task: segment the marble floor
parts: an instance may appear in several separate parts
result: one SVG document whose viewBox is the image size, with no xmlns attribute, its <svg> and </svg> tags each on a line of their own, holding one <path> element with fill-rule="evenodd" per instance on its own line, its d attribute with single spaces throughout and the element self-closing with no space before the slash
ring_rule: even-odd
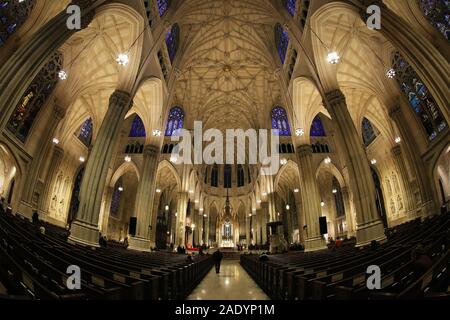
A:
<svg viewBox="0 0 450 320">
<path fill-rule="evenodd" d="M 186 300 L 269 300 L 269 297 L 258 286 L 237 261 L 233 260 L 226 260 L 222 262 L 220 274 L 216 274 L 214 267 L 194 290 Z"/>
</svg>

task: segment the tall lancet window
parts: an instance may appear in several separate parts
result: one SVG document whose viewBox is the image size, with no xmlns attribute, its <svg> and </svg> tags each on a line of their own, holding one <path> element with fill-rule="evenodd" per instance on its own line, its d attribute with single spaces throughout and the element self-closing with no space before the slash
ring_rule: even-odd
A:
<svg viewBox="0 0 450 320">
<path fill-rule="evenodd" d="M 224 167 L 224 188 L 231 188 L 232 186 L 232 169 L 231 165 L 227 164 Z"/>
<path fill-rule="evenodd" d="M 272 115 L 271 113 L 272 123 L 272 129 L 277 130 L 278 130 L 279 137 L 280 136 L 290 136 L 291 134 L 289 123 L 288 119 L 287 114 L 284 108 L 277 106 L 272 109 Z"/>
<path fill-rule="evenodd" d="M 62 54 L 55 52 L 51 57 L 48 62 L 41 70 L 26 90 L 18 104 L 7 125 L 8 130 L 16 136 L 20 141 L 25 142 L 31 129 L 35 119 L 41 109 L 45 104 L 56 86 L 58 79 L 58 74 L 62 67 L 63 63 L 63 58 Z"/>
<path fill-rule="evenodd" d="M 447 40 L 450 40 L 450 0 L 420 0 L 420 6 L 424 14 L 429 21 L 434 27 L 438 29 L 440 33 L 442 33 Z"/>
<path fill-rule="evenodd" d="M 88 147 L 90 146 L 92 141 L 93 127 L 93 122 L 92 118 L 88 118 L 83 124 L 80 129 L 78 136 L 79 140 L 86 146 Z"/>
<path fill-rule="evenodd" d="M 278 22 L 275 26 L 275 41 L 277 48 L 278 53 L 283 64 L 285 63 L 286 55 L 289 43 L 289 37 L 287 32 Z"/>
<path fill-rule="evenodd" d="M 244 170 L 242 165 L 238 165 L 237 170 L 237 183 L 238 187 L 240 187 L 244 186 L 245 182 Z"/>
<path fill-rule="evenodd" d="M 311 126 L 310 131 L 310 136 L 313 137 L 325 137 L 326 135 L 324 127 L 320 117 L 317 115 L 314 119 Z"/>
<path fill-rule="evenodd" d="M 393 61 L 393 65 L 396 71 L 396 79 L 402 91 L 406 96 L 417 117 L 421 122 L 429 140 L 433 140 L 442 132 L 446 129 L 448 125 L 435 100 L 424 83 L 419 77 L 415 71 L 401 55 L 397 52 L 394 57 Z"/>
<path fill-rule="evenodd" d="M 284 1 L 284 5 L 286 9 L 292 17 L 293 16 L 295 15 L 296 8 L 296 4 L 297 0 L 282 0 Z"/>
<path fill-rule="evenodd" d="M 181 129 L 183 128 L 184 120 L 184 113 L 183 111 L 180 107 L 176 106 L 170 110 L 166 129 L 165 136 L 171 136 L 177 134 L 177 130 Z"/>
<path fill-rule="evenodd" d="M 159 13 L 161 17 L 166 13 L 170 6 L 171 1 L 169 0 L 157 0 L 157 2 Z"/>
<path fill-rule="evenodd" d="M 214 187 L 218 187 L 218 167 L 215 163 L 211 171 L 211 186 Z"/>
<path fill-rule="evenodd" d="M 179 46 L 180 36 L 180 29 L 178 25 L 179 24 L 174 24 L 169 32 L 167 33 L 166 38 L 166 44 L 169 56 L 172 64 L 174 60 Z"/>
<path fill-rule="evenodd" d="M 146 137 L 146 132 L 144 124 L 141 118 L 137 115 L 136 115 L 134 119 L 130 130 L 129 137 L 138 138 L 142 137 Z"/>
<path fill-rule="evenodd" d="M 35 4 L 35 0 L 11 0 L 9 1 L 0 1 L 0 47 L 3 46 L 6 41 L 11 35 L 15 33 L 17 29 L 24 24 Z"/>
<path fill-rule="evenodd" d="M 362 121 L 362 136 L 365 147 L 369 146 L 376 138 L 380 133 L 378 129 L 366 118 L 364 117 Z"/>
<path fill-rule="evenodd" d="M 122 195 L 124 190 L 123 187 L 122 183 L 122 179 L 120 178 L 116 183 L 113 192 L 111 201 L 110 212 L 110 216 L 118 218 L 119 216 L 119 212 Z"/>
</svg>

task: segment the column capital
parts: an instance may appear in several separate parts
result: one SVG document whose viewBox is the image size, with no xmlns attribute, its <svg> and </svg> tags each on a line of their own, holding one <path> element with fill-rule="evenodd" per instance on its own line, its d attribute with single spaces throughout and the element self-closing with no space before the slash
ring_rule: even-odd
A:
<svg viewBox="0 0 450 320">
<path fill-rule="evenodd" d="M 63 118 L 64 118 L 66 112 L 64 108 L 56 104 L 55 104 L 53 108 L 53 115 L 56 120 L 59 121 Z"/>
<path fill-rule="evenodd" d="M 328 102 L 333 106 L 334 106 L 347 103 L 346 102 L 346 100 L 345 96 L 341 90 L 337 89 L 335 90 L 330 91 L 326 93 L 325 92 L 325 97 Z M 326 103 L 323 104 L 327 105 Z"/>
<path fill-rule="evenodd" d="M 402 112 L 401 108 L 399 104 L 396 104 L 395 106 L 389 109 L 389 115 L 391 119 L 396 120 L 401 113 Z"/>
<path fill-rule="evenodd" d="M 119 106 L 124 107 L 127 105 L 131 105 L 132 104 L 131 99 L 131 97 L 129 93 L 124 91 L 119 90 L 115 90 L 111 96 L 109 102 L 110 105 L 114 104 Z"/>
<path fill-rule="evenodd" d="M 144 147 L 143 152 L 144 157 L 146 156 L 155 157 L 159 154 L 159 150 L 160 151 L 158 147 L 150 144 L 149 144 Z"/>
<path fill-rule="evenodd" d="M 391 150 L 391 151 L 394 156 L 398 156 L 401 155 L 402 152 L 401 149 L 400 145 L 398 145 L 394 146 Z"/>
<path fill-rule="evenodd" d="M 298 146 L 296 152 L 297 150 L 297 154 L 301 156 L 309 156 L 313 154 L 313 150 L 311 145 L 307 144 L 303 144 L 303 145 Z"/>
</svg>

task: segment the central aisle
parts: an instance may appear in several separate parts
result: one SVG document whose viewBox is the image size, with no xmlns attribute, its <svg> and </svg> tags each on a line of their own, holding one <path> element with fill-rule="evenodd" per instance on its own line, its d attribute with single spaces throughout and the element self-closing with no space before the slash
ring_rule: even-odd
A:
<svg viewBox="0 0 450 320">
<path fill-rule="evenodd" d="M 269 300 L 269 297 L 258 286 L 242 267 L 238 261 L 226 260 L 222 262 L 220 274 L 216 274 L 214 266 L 211 270 L 195 289 L 187 299 L 188 300 Z"/>
</svg>

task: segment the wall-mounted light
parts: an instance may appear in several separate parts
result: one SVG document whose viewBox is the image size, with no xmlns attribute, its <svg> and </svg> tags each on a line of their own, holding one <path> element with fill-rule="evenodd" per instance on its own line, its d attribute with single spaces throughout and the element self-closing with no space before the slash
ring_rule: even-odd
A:
<svg viewBox="0 0 450 320">
<path fill-rule="evenodd" d="M 322 208 L 323 207 L 325 206 L 325 202 L 322 200 L 320 204 Z"/>
<path fill-rule="evenodd" d="M 169 205 L 165 205 L 165 210 L 168 211 L 169 209 Z"/>
<path fill-rule="evenodd" d="M 281 166 L 282 165 L 286 165 L 288 161 L 286 158 L 282 158 L 280 161 Z"/>
<path fill-rule="evenodd" d="M 330 164 L 331 162 L 331 158 L 330 157 L 326 157 L 324 160 L 325 165 L 326 164 Z"/>
<path fill-rule="evenodd" d="M 288 203 L 286 206 L 286 210 L 290 210 L 290 207 Z"/>
<path fill-rule="evenodd" d="M 297 128 L 295 131 L 296 136 L 303 136 L 304 134 L 304 129 L 302 128 Z"/>
<path fill-rule="evenodd" d="M 156 137 L 160 137 L 162 134 L 161 130 L 158 129 L 154 129 L 152 132 L 153 136 Z"/>
<path fill-rule="evenodd" d="M 401 141 L 401 137 L 396 137 L 395 139 L 395 143 L 399 144 Z"/>
<path fill-rule="evenodd" d="M 334 194 L 335 194 L 339 191 L 337 189 L 333 189 L 332 192 Z"/>
<path fill-rule="evenodd" d="M 295 192 L 293 193 L 298 193 L 299 191 L 298 187 L 297 189 L 296 187 L 293 191 Z"/>
<path fill-rule="evenodd" d="M 374 165 L 378 162 L 377 161 L 376 159 L 372 159 L 371 162 L 372 165 Z"/>
<path fill-rule="evenodd" d="M 161 189 L 158 188 L 154 191 L 156 191 L 156 193 L 161 193 Z"/>
<path fill-rule="evenodd" d="M 119 192 L 123 192 L 124 188 L 121 186 L 119 186 L 118 189 Z"/>
</svg>

